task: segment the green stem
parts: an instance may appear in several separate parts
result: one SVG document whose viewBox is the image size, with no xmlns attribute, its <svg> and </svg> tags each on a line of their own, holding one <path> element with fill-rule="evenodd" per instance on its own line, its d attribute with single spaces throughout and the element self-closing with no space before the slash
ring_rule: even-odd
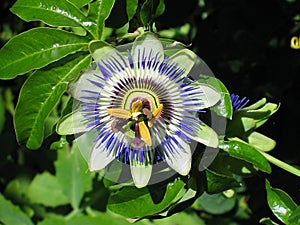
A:
<svg viewBox="0 0 300 225">
<path fill-rule="evenodd" d="M 280 160 L 264 152 L 261 152 L 268 161 L 281 168 L 299 177 L 300 177 L 300 170 Z"/>
<path fill-rule="evenodd" d="M 67 215 L 65 217 L 66 220 L 69 220 L 77 215 L 82 211 L 78 209 L 75 209 L 73 210 Z"/>
</svg>

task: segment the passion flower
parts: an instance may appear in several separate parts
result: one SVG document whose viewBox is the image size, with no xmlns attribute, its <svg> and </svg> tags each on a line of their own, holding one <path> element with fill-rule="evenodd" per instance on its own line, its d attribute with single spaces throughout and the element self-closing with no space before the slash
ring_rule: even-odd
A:
<svg viewBox="0 0 300 225">
<path fill-rule="evenodd" d="M 170 42 L 161 42 L 153 33 L 145 33 L 135 39 L 133 43 L 115 48 L 103 42 L 97 43 L 97 47 L 93 54 L 94 62 L 92 66 L 70 85 L 70 91 L 73 97 L 80 102 L 79 109 L 75 110 L 68 118 L 61 122 L 58 128 L 58 133 L 65 134 L 64 129 L 66 122 L 72 118 L 72 133 L 78 133 L 83 134 L 76 139 L 80 147 L 81 152 L 86 156 L 90 171 L 98 171 L 104 168 L 114 160 L 129 164 L 133 180 L 136 187 L 143 187 L 147 185 L 150 179 L 153 165 L 164 161 L 175 171 L 184 176 L 188 174 L 191 168 L 191 158 L 192 152 L 190 146 L 191 140 L 213 147 L 218 147 L 218 138 L 216 133 L 209 127 L 199 120 L 198 114 L 201 110 L 216 104 L 220 98 L 220 94 L 212 88 L 199 82 L 191 77 L 192 68 L 194 73 L 201 73 L 193 68 L 198 58 L 192 51 Z"/>
</svg>

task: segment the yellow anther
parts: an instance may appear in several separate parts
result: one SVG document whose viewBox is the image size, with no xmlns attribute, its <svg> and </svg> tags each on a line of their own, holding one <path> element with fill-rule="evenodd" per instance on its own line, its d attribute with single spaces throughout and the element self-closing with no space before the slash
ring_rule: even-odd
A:
<svg viewBox="0 0 300 225">
<path fill-rule="evenodd" d="M 153 112 L 153 116 L 154 118 L 158 118 L 162 113 L 163 108 L 163 104 L 160 104 L 157 109 Z"/>
<path fill-rule="evenodd" d="M 133 112 L 140 112 L 142 109 L 143 102 L 140 100 L 135 101 L 132 105 L 132 107 L 131 107 Z"/>
<path fill-rule="evenodd" d="M 108 114 L 117 118 L 128 119 L 132 117 L 130 116 L 132 116 L 130 112 L 126 110 L 117 108 L 109 108 L 111 109 L 107 109 L 107 112 Z"/>
<path fill-rule="evenodd" d="M 141 136 L 143 141 L 144 141 L 146 145 L 151 146 L 152 146 L 152 142 L 149 130 L 145 123 L 144 122 L 144 121 L 140 122 L 139 123 L 139 132 Z"/>
<path fill-rule="evenodd" d="M 147 124 L 149 125 L 147 126 L 151 128 L 153 125 L 153 120 L 155 119 L 151 119 L 150 121 L 149 119 Z"/>
</svg>

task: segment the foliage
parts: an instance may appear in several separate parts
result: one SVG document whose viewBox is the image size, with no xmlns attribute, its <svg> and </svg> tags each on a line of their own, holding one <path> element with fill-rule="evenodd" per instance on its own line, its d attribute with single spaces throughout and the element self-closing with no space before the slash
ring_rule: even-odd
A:
<svg viewBox="0 0 300 225">
<path fill-rule="evenodd" d="M 33 24 L 31 28 L 3 40 L 8 40 L 0 51 L 0 78 L 3 85 L 0 89 L 0 133 L 2 142 L 0 164 L 1 171 L 0 222 L 7 225 L 26 224 L 50 225 L 95 224 L 129 224 L 134 221 L 138 224 L 244 224 L 237 221 L 248 221 L 252 214 L 248 202 L 247 180 L 259 176 L 266 178 L 273 172 L 270 162 L 300 177 L 299 170 L 271 156 L 268 152 L 275 148 L 276 142 L 262 133 L 264 125 L 279 108 L 278 104 L 268 102 L 265 96 L 259 96 L 260 100 L 238 111 L 233 109 L 225 79 L 218 79 L 205 74 L 201 74 L 199 82 L 213 87 L 222 95 L 219 104 L 209 109 L 217 118 L 227 122 L 226 129 L 219 131 L 219 152 L 208 167 L 201 168 L 205 146 L 199 145 L 193 157 L 192 169 L 188 177 L 176 175 L 161 183 L 152 185 L 139 189 L 126 183 L 115 183 L 105 178 L 103 174 L 90 172 L 71 135 L 60 136 L 55 131 L 56 126 L 72 109 L 72 99 L 67 91 L 68 84 L 91 65 L 93 51 L 104 41 L 114 45 L 118 45 L 132 41 L 140 33 L 148 30 L 158 33 L 160 37 L 188 43 L 199 39 L 197 29 L 193 23 L 183 24 L 180 28 L 176 24 L 166 27 L 162 26 L 168 21 L 166 17 L 174 8 L 162 0 L 24 0 L 17 0 L 9 10 L 23 20 Z M 259 221 L 264 224 L 275 224 L 281 222 L 290 225 L 299 224 L 299 206 L 283 190 L 272 188 L 267 178 L 265 185 L 267 203 L 273 214 L 265 215 L 272 218 L 263 218 Z M 198 16 L 204 21 L 209 15 L 209 3 L 200 0 L 196 5 L 200 12 Z M 231 73 L 235 73 L 243 69 L 243 61 L 230 60 Z M 18 103 L 14 108 L 14 96 Z M 199 44 L 191 47 L 196 51 Z M 217 54 L 221 51 L 211 48 Z M 186 3 L 188 8 L 194 5 Z M 203 160 L 210 161 L 209 156 Z M 187 17 L 183 10 L 182 16 Z M 248 58 L 247 64 L 252 64 Z M 231 218 L 226 218 L 229 213 Z M 14 143 L 15 137 L 18 143 Z"/>
</svg>

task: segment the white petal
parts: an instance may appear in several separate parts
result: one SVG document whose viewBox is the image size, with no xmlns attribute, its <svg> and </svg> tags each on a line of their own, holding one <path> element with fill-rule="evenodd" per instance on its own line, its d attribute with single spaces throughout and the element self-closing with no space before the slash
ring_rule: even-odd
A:
<svg viewBox="0 0 300 225">
<path fill-rule="evenodd" d="M 166 157 L 166 161 L 169 166 L 181 175 L 186 176 L 189 172 L 191 168 L 191 158 L 192 156 L 189 144 L 188 144 L 182 140 L 182 139 L 175 135 L 176 136 L 174 136 L 181 146 L 181 148 L 177 149 L 178 150 L 173 152 L 175 153 L 171 153 Z"/>
<path fill-rule="evenodd" d="M 131 172 L 135 186 L 138 188 L 141 188 L 146 187 L 151 177 L 152 170 L 152 166 L 150 165 L 146 165 L 134 160 L 130 162 L 130 166 Z"/>
<path fill-rule="evenodd" d="M 96 82 L 100 85 L 104 85 L 104 81 L 100 79 L 95 77 L 95 74 L 100 75 L 100 71 L 96 68 L 96 65 L 93 65 L 93 68 L 91 67 L 85 72 L 75 81 L 71 82 L 68 87 L 68 90 L 75 99 L 87 102 L 96 101 L 94 100 L 90 100 L 82 98 L 80 97 L 85 96 L 89 96 L 91 95 L 85 92 L 87 90 L 92 92 L 99 93 L 100 95 L 101 87 L 98 86 L 91 82 L 91 80 Z M 97 97 L 97 94 L 95 96 L 95 94 L 92 96 Z"/>
<path fill-rule="evenodd" d="M 85 120 L 84 116 L 82 114 L 81 109 L 78 110 L 73 112 L 63 117 L 58 123 L 56 128 L 56 132 L 61 135 L 69 135 L 88 131 L 88 129 L 85 123 L 81 121 Z"/>
<path fill-rule="evenodd" d="M 92 131 L 87 132 L 78 137 L 74 140 L 78 147 L 82 155 L 85 159 L 88 162 L 90 158 L 92 151 L 94 147 L 95 143 L 93 142 L 97 134 L 96 134 L 93 129 Z"/>
<path fill-rule="evenodd" d="M 159 54 L 158 59 L 163 56 L 164 52 L 163 51 L 163 47 L 161 43 L 155 35 L 149 32 L 147 32 L 136 38 L 133 44 L 132 50 L 131 55 L 132 53 L 132 59 L 134 63 L 135 63 L 139 62 L 143 55 L 144 53 L 144 56 L 148 56 L 150 54 L 150 50 L 153 58 L 156 54 Z"/>
<path fill-rule="evenodd" d="M 221 96 L 221 94 L 211 87 L 207 85 L 203 84 L 200 85 L 202 92 L 203 90 L 204 96 L 203 102 L 204 104 L 204 108 L 207 108 L 213 106 L 220 100 Z"/>
<path fill-rule="evenodd" d="M 100 62 L 100 60 L 106 59 L 111 56 L 115 56 L 117 51 L 115 48 L 105 42 L 101 41 L 93 41 L 89 44 L 89 48 L 92 53 L 93 58 L 96 62 Z"/>
<path fill-rule="evenodd" d="M 89 162 L 89 167 L 90 171 L 98 171 L 102 169 L 107 166 L 110 162 L 114 160 L 114 159 L 115 158 L 110 155 L 109 156 L 106 150 L 105 152 L 104 148 L 101 148 L 101 146 L 97 148 L 95 147 L 92 152 Z"/>
<path fill-rule="evenodd" d="M 86 160 L 88 162 L 90 171 L 97 171 L 102 169 L 108 165 L 115 158 L 110 155 L 109 156 L 103 145 L 107 144 L 105 142 L 99 146 L 98 142 L 95 143 L 94 141 L 98 133 L 96 130 L 91 130 L 93 131 L 87 132 L 76 139 L 75 140 L 81 153 Z"/>
<path fill-rule="evenodd" d="M 185 73 L 184 71 L 183 75 L 187 75 L 190 71 L 194 65 L 197 59 L 197 55 L 188 49 L 183 49 L 179 51 L 171 56 L 170 59 L 172 59 L 172 63 L 177 63 L 179 68 L 184 69 Z M 182 74 L 181 76 L 177 78 L 177 79 L 181 79 L 179 78 L 182 77 Z"/>
<path fill-rule="evenodd" d="M 173 131 L 175 134 L 178 130 L 179 131 L 183 133 L 190 138 L 194 140 L 207 146 L 215 148 L 218 147 L 219 143 L 219 139 L 218 135 L 213 129 L 202 122 L 200 123 L 199 123 L 197 127 L 191 127 L 198 133 L 192 134 L 188 133 L 187 131 L 181 128 L 177 125 L 173 123 L 168 125 L 169 129 Z"/>
</svg>

